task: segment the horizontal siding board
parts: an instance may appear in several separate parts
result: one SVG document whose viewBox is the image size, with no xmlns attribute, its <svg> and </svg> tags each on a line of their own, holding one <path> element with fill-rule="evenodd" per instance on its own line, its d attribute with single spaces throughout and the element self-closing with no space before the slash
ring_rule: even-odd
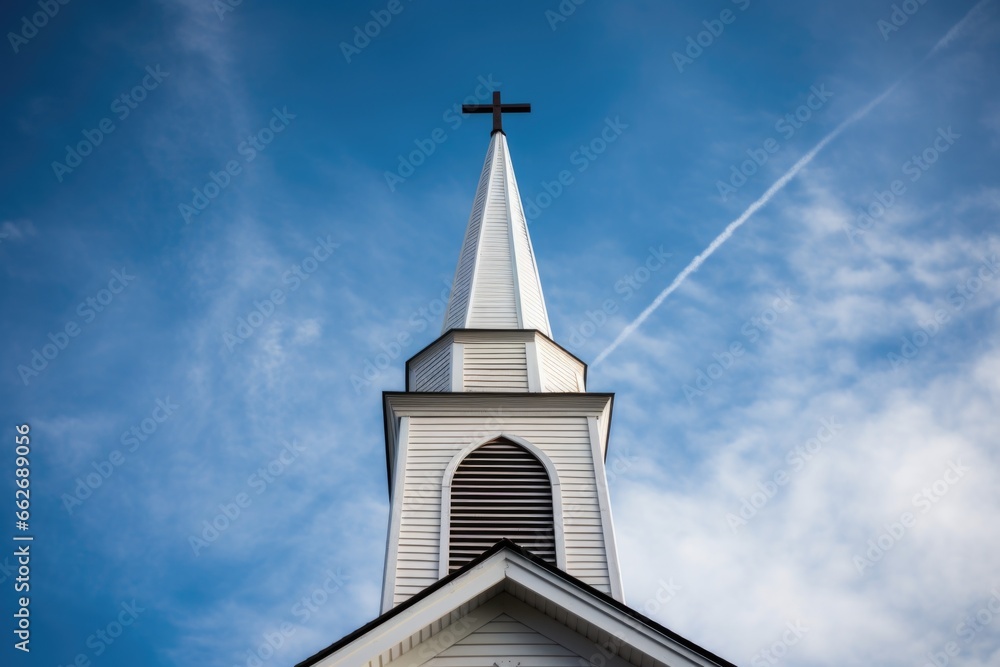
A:
<svg viewBox="0 0 1000 667">
<path fill-rule="evenodd" d="M 578 392 L 583 391 L 585 387 L 580 386 L 580 379 L 583 375 L 584 365 L 546 338 L 538 337 L 536 343 L 544 381 L 543 391 L 556 392 Z"/>
<path fill-rule="evenodd" d="M 604 541 L 586 416 L 567 414 L 547 415 L 529 408 L 516 412 L 490 409 L 483 415 L 445 413 L 412 415 L 409 420 L 406 466 L 407 479 L 403 491 L 404 508 L 401 520 L 401 540 L 396 571 L 395 601 L 400 602 L 437 580 L 440 530 L 441 484 L 446 468 L 456 455 L 471 444 L 493 433 L 505 432 L 517 435 L 543 450 L 551 460 L 559 476 L 562 499 L 567 571 L 603 592 L 610 593 L 610 582 L 604 557 L 594 558 L 604 553 Z"/>
<path fill-rule="evenodd" d="M 424 392 L 441 392 L 450 390 L 451 375 L 451 342 L 446 338 L 439 341 L 423 352 L 411 362 L 414 381 L 413 391 Z"/>
</svg>

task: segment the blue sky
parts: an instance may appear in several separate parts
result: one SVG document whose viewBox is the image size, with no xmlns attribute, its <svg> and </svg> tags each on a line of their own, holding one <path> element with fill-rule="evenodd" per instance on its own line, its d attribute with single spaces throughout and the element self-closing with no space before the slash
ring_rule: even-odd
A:
<svg viewBox="0 0 1000 667">
<path fill-rule="evenodd" d="M 1000 536 L 996 530 L 1000 383 L 999 89 L 1000 13 L 996 2 L 735 2 L 541 3 L 387 3 L 52 3 L 5 4 L 0 219 L 3 312 L 0 414 L 11 444 L 16 423 L 32 426 L 31 655 L 13 650 L 11 556 L 0 556 L 5 665 L 191 664 L 242 665 L 278 632 L 281 646 L 262 664 L 293 664 L 377 616 L 388 507 L 380 391 L 403 389 L 403 361 L 435 338 L 489 136 L 489 119 L 457 116 L 453 107 L 499 87 L 506 101 L 532 103 L 532 113 L 504 120 L 556 339 L 592 366 L 589 389 L 617 392 L 609 463 L 613 509 L 628 603 L 738 665 L 920 665 L 951 649 L 950 664 L 989 665 L 1000 661 Z M 791 176 L 613 349 L 608 347 L 714 239 L 794 168 Z M 14 504 L 14 444 L 0 458 L 5 507 Z M 130 624 L 110 642 L 96 634 L 121 618 Z M 326 585 L 322 604 L 302 605 Z"/>
</svg>

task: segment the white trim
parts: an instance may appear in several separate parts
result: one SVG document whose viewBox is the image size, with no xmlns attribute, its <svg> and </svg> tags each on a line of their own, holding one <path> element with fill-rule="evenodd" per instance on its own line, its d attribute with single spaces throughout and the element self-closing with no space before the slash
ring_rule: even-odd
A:
<svg viewBox="0 0 1000 667">
<path fill-rule="evenodd" d="M 445 470 L 442 480 L 439 555 L 439 579 L 448 575 L 448 558 L 450 535 L 450 504 L 452 480 L 459 465 L 471 452 L 482 446 L 499 438 L 504 438 L 524 448 L 539 460 L 548 474 L 552 496 L 554 538 L 555 536 L 556 566 L 566 572 L 566 551 L 560 481 L 556 468 L 545 452 L 530 442 L 518 436 L 503 432 L 495 432 L 467 446 L 452 458 Z"/>
<path fill-rule="evenodd" d="M 597 418 L 593 416 L 587 417 L 594 464 L 595 482 L 602 522 L 602 526 L 606 557 L 612 597 L 619 601 L 624 603 L 623 587 L 617 553 L 607 482 L 606 472 L 601 444 L 601 436 Z"/>
<path fill-rule="evenodd" d="M 393 486 L 390 515 L 388 530 L 383 582 L 382 606 L 381 613 L 385 613 L 394 606 L 396 574 L 402 508 L 404 497 L 405 470 L 408 446 L 409 416 L 402 416 L 400 420 L 400 427 L 397 442 L 397 453 L 394 463 Z"/>
<path fill-rule="evenodd" d="M 636 667 L 615 654 L 610 656 L 589 638 L 512 596 L 508 592 L 497 596 L 503 613 L 576 654 L 586 661 L 581 664 L 596 665 L 605 665 L 609 667 Z M 601 660 L 595 660 L 598 653 Z"/>
<path fill-rule="evenodd" d="M 525 349 L 526 365 L 528 385 L 528 392 L 537 393 L 543 391 L 543 387 L 541 373 L 541 368 L 542 364 L 539 364 L 537 347 L 535 341 L 525 341 Z"/>
<path fill-rule="evenodd" d="M 502 600 L 505 596 L 501 593 L 483 604 L 465 613 L 458 619 L 451 622 L 444 626 L 437 632 L 417 643 L 410 649 L 397 658 L 391 660 L 392 667 L 417 667 L 424 664 L 494 620 L 504 612 Z M 426 656 L 426 646 L 431 643 L 435 643 L 434 654 Z M 440 641 L 446 637 L 448 641 Z"/>
<path fill-rule="evenodd" d="M 710 667 L 718 664 L 600 599 L 585 592 L 561 577 L 509 550 L 501 550 L 476 567 L 432 593 L 404 613 L 380 624 L 316 663 L 317 667 L 332 667 L 346 665 L 366 665 L 377 660 L 382 653 L 402 644 L 433 623 L 449 618 L 464 605 L 500 583 L 508 591 L 513 586 L 523 587 L 548 603 L 543 606 L 557 614 L 559 609 L 623 640 L 629 646 L 665 665 Z"/>
<path fill-rule="evenodd" d="M 451 347 L 451 392 L 460 392 L 464 391 L 464 344 L 459 342 L 455 342 L 454 338 Z"/>
</svg>

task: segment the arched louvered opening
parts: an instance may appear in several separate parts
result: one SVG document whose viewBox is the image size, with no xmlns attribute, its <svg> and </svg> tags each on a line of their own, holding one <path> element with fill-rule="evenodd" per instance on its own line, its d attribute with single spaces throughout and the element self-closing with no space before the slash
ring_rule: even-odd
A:
<svg viewBox="0 0 1000 667">
<path fill-rule="evenodd" d="M 511 540 L 552 564 L 556 564 L 552 487 L 548 474 L 540 461 L 524 448 L 502 437 L 475 449 L 458 465 L 451 483 L 448 570 L 457 570 L 505 537 Z"/>
</svg>

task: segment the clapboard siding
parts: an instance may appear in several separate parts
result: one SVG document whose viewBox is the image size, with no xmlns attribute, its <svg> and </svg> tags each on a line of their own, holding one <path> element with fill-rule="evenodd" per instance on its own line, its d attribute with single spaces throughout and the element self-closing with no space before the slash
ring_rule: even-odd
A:
<svg viewBox="0 0 1000 667">
<path fill-rule="evenodd" d="M 584 365 L 546 338 L 539 336 L 536 340 L 536 346 L 541 368 L 542 384 L 542 390 L 552 392 L 572 392 L 585 391 L 582 380 Z"/>
<path fill-rule="evenodd" d="M 520 437 L 544 451 L 555 468 L 560 484 L 567 572 L 610 595 L 611 589 L 605 551 L 602 519 L 586 416 L 515 414 L 509 411 L 500 410 L 484 416 L 460 415 L 444 413 L 440 416 L 409 416 L 407 452 L 393 603 L 398 604 L 438 578 L 441 532 L 442 484 L 446 469 L 456 455 L 473 443 L 481 441 L 493 433 L 502 432 Z"/>
<path fill-rule="evenodd" d="M 421 392 L 443 392 L 451 390 L 452 347 L 451 341 L 446 338 L 440 340 L 425 351 L 419 357 L 414 359 L 411 369 L 413 380 L 411 390 Z"/>
<path fill-rule="evenodd" d="M 585 391 L 584 378 L 585 364 L 535 330 L 452 330 L 418 353 L 408 362 L 409 390 L 417 392 L 486 391 L 573 393 Z"/>
<path fill-rule="evenodd" d="M 519 329 L 518 308 L 515 297 L 516 290 L 507 205 L 507 195 L 504 168 L 504 154 L 501 150 L 494 153 L 494 163 L 482 219 L 476 271 L 472 286 L 469 308 L 468 328 L 493 329 L 500 328 Z"/>
<path fill-rule="evenodd" d="M 547 335 L 551 333 L 545 309 L 541 286 L 505 137 L 501 132 L 493 136 L 480 177 L 457 268 L 442 331 L 465 328 L 494 329 L 538 329 Z"/>
<path fill-rule="evenodd" d="M 496 142 L 491 141 L 484 163 L 461 251 L 447 310 L 445 315 L 442 333 L 454 328 L 466 328 L 467 313 L 476 264 L 483 212 L 487 195 Z"/>
<path fill-rule="evenodd" d="M 464 358 L 463 379 L 465 391 L 528 391 L 527 365 L 525 347 L 523 342 L 494 341 L 489 343 L 481 342 L 464 344 Z"/>
<path fill-rule="evenodd" d="M 587 662 L 580 655 L 505 614 L 501 615 L 442 651 L 425 663 L 426 667 L 491 667 L 498 660 L 512 659 L 522 667 L 576 667 Z"/>
</svg>

